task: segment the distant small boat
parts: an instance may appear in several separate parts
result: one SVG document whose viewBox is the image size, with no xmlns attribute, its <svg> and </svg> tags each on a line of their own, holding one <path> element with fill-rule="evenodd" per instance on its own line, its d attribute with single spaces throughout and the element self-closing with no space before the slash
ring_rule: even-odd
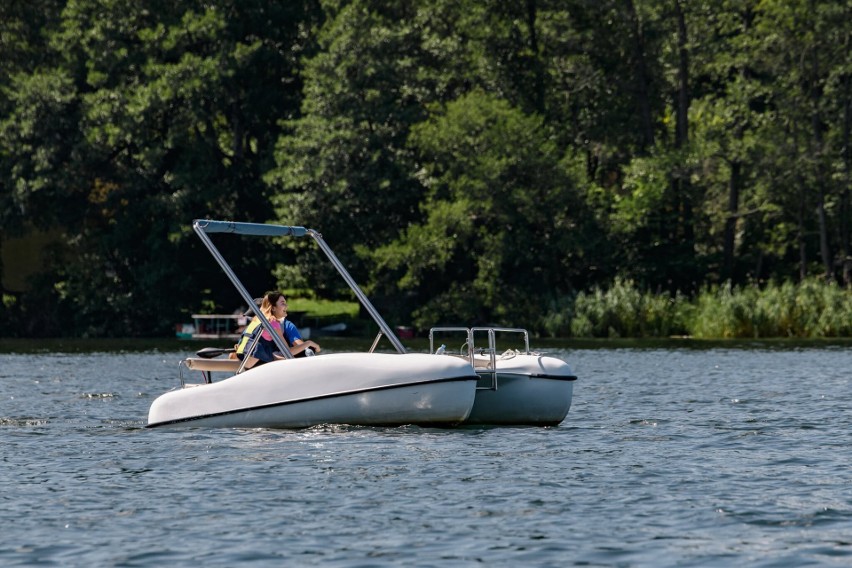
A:
<svg viewBox="0 0 852 568">
<path fill-rule="evenodd" d="M 177 324 L 176 329 L 176 337 L 180 339 L 207 340 L 226 339 L 235 341 L 239 340 L 242 331 L 252 318 L 241 313 L 233 314 L 192 314 L 193 324 Z M 298 328 L 303 339 L 310 339 L 311 331 L 310 327 Z"/>
<path fill-rule="evenodd" d="M 248 323 L 250 318 L 242 314 L 192 314 L 193 324 L 178 324 L 176 331 L 176 336 L 181 339 L 205 340 L 228 339 L 235 341 L 239 339 L 241 331 Z"/>
<path fill-rule="evenodd" d="M 345 334 L 348 328 L 347 323 L 339 322 L 341 323 L 332 324 L 321 327 L 316 330 L 316 337 L 329 336 L 339 336 Z"/>
</svg>

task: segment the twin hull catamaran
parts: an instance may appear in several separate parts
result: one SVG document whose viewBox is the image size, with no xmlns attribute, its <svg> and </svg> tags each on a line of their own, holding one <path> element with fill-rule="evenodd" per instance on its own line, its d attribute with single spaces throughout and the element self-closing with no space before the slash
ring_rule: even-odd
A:
<svg viewBox="0 0 852 568">
<path fill-rule="evenodd" d="M 247 305 L 251 306 L 264 328 L 269 331 L 284 359 L 247 369 L 241 361 L 222 358 L 191 357 L 180 362 L 180 387 L 155 398 L 149 410 L 147 427 L 177 427 L 302 428 L 322 424 L 379 425 L 438 425 L 483 424 L 556 425 L 563 421 L 570 408 L 576 378 L 565 361 L 530 351 L 527 331 L 520 329 L 488 328 L 433 328 L 430 332 L 430 354 L 408 352 L 318 232 L 301 227 L 195 219 L 192 227 L 227 275 Z M 295 359 L 208 236 L 215 233 L 273 237 L 312 237 L 380 328 L 369 352 L 325 354 Z M 434 339 L 443 336 L 459 336 L 463 342 L 458 354 L 434 353 Z M 497 353 L 497 334 L 521 334 L 525 348 Z M 398 353 L 379 353 L 374 351 L 384 336 Z M 184 380 L 184 370 L 198 372 L 204 381 L 193 383 Z M 213 381 L 214 374 L 228 378 Z"/>
</svg>

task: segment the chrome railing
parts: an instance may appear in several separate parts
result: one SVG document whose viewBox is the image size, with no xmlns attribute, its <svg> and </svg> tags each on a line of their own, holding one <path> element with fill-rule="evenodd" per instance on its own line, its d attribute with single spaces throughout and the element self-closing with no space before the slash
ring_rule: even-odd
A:
<svg viewBox="0 0 852 568">
<path fill-rule="evenodd" d="M 193 228 L 237 290 L 242 298 L 260 320 L 262 327 L 271 334 L 276 346 L 288 359 L 292 359 L 293 355 L 280 337 L 272 328 L 270 323 L 255 304 L 252 297 L 210 239 L 207 233 L 226 233 L 256 236 L 287 236 L 298 237 L 311 236 L 356 296 L 363 307 L 371 316 L 380 329 L 379 335 L 371 348 L 371 353 L 383 334 L 400 354 L 407 352 L 400 340 L 369 300 L 329 246 L 323 239 L 320 233 L 312 229 L 296 226 L 288 226 L 198 219 L 193 222 Z"/>
<path fill-rule="evenodd" d="M 489 389 L 497 390 L 497 352 L 496 333 L 515 333 L 523 335 L 524 345 L 524 354 L 530 354 L 528 330 L 517 328 L 483 327 L 468 328 L 464 327 L 436 327 L 429 330 L 429 353 L 435 353 L 435 333 L 464 333 L 466 338 L 459 351 L 458 356 L 466 357 L 473 368 L 480 376 L 490 376 L 491 382 Z M 487 333 L 487 347 L 476 348 L 476 339 L 477 333 Z M 487 355 L 488 360 L 484 369 L 476 367 L 475 355 Z"/>
</svg>

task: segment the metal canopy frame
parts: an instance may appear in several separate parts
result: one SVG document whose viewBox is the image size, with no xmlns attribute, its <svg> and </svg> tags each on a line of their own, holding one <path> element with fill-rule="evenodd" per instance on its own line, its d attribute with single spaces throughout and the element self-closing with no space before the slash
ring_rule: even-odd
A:
<svg viewBox="0 0 852 568">
<path fill-rule="evenodd" d="M 283 341 L 273 329 L 270 323 L 255 303 L 252 297 L 208 236 L 212 233 L 227 233 L 250 236 L 277 236 L 298 237 L 311 236 L 335 268 L 379 327 L 380 331 L 371 349 L 372 352 L 383 333 L 399 353 L 406 353 L 405 348 L 396 334 L 390 328 L 322 237 L 317 231 L 305 227 L 197 219 L 192 222 L 194 230 L 231 281 L 243 299 L 259 319 L 263 328 L 271 334 L 275 344 L 288 359 L 292 359 L 293 355 Z"/>
</svg>

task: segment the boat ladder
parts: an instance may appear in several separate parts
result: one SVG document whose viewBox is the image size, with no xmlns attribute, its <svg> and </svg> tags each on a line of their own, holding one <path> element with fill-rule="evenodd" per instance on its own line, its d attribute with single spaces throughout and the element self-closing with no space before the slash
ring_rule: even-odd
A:
<svg viewBox="0 0 852 568">
<path fill-rule="evenodd" d="M 529 335 L 526 329 L 515 328 L 481 327 L 468 328 L 462 327 L 435 327 L 430 330 L 429 337 L 430 353 L 435 353 L 434 338 L 436 333 L 465 333 L 466 340 L 460 348 L 458 356 L 467 358 L 469 362 L 481 379 L 485 379 L 485 383 L 477 386 L 478 390 L 497 390 L 498 386 L 497 377 L 498 373 L 497 368 L 498 355 L 496 343 L 496 333 L 503 333 L 522 334 L 524 343 L 524 349 L 523 354 L 530 354 L 529 343 Z M 481 335 L 486 333 L 487 341 L 487 347 L 476 347 L 476 340 L 477 334 Z"/>
</svg>

